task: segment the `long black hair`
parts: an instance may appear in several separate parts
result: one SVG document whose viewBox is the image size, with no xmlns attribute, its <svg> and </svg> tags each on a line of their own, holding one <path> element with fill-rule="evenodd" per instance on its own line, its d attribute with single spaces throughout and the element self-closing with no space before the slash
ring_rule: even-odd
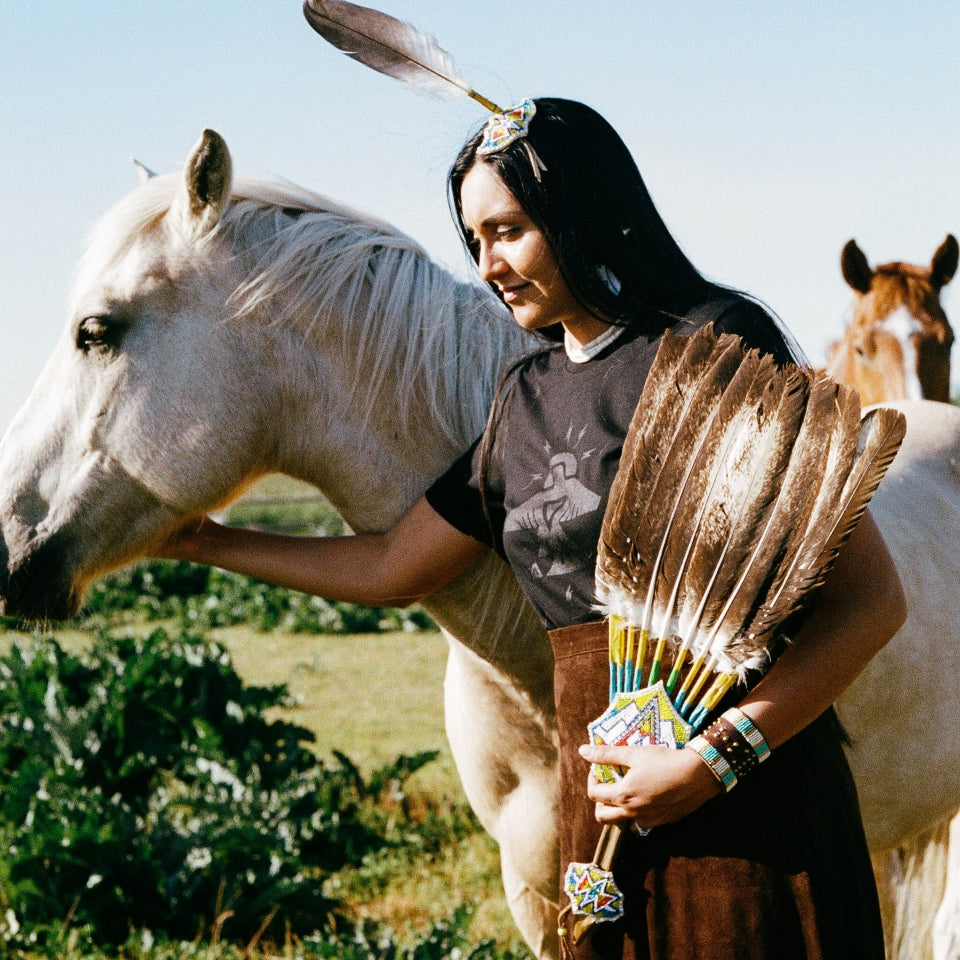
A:
<svg viewBox="0 0 960 960">
<path fill-rule="evenodd" d="M 612 126 L 595 110 L 579 102 L 556 98 L 538 98 L 526 140 L 516 140 L 499 152 L 478 156 L 483 130 L 470 137 L 451 168 L 448 179 L 449 201 L 460 234 L 476 260 L 477 252 L 464 225 L 460 196 L 463 179 L 476 162 L 490 164 L 533 222 L 543 232 L 569 289 L 586 310 L 608 323 L 638 327 L 657 334 L 697 303 L 727 290 L 703 277 L 680 248 L 656 209 L 632 155 Z M 530 147 L 543 166 L 532 163 Z"/>
<path fill-rule="evenodd" d="M 477 162 L 489 163 L 532 221 L 542 231 L 570 291 L 585 309 L 603 321 L 656 337 L 701 304 L 713 299 L 727 305 L 738 296 L 755 302 L 784 342 L 787 352 L 800 359 L 803 353 L 772 311 L 756 299 L 705 278 L 683 252 L 656 209 L 630 151 L 610 124 L 593 109 L 579 102 L 556 98 L 538 98 L 527 135 L 495 153 L 477 155 L 483 136 L 482 128 L 466 142 L 448 175 L 449 204 L 462 239 L 477 262 L 479 251 L 464 223 L 461 200 L 462 181 Z M 490 460 L 506 386 L 526 358 L 521 358 L 508 367 L 495 396 L 480 450 L 480 490 L 484 513 L 496 543 L 486 496 Z"/>
</svg>

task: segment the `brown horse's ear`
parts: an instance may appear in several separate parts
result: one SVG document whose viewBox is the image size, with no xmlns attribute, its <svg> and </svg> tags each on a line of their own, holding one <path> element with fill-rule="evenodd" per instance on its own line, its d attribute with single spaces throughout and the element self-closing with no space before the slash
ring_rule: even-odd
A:
<svg viewBox="0 0 960 960">
<path fill-rule="evenodd" d="M 214 131 L 206 129 L 187 160 L 182 181 L 171 211 L 187 232 L 195 238 L 202 237 L 212 229 L 219 221 L 222 210 L 229 197 L 232 181 L 232 161 L 226 143 L 220 135 Z"/>
<path fill-rule="evenodd" d="M 866 257 L 857 245 L 854 239 L 850 239 L 843 248 L 841 256 L 841 268 L 844 279 L 853 289 L 863 293 L 869 292 L 873 274 Z"/>
<path fill-rule="evenodd" d="M 960 255 L 960 250 L 957 239 L 950 233 L 934 254 L 931 263 L 931 283 L 935 289 L 939 289 L 948 284 L 956 272 Z"/>
</svg>

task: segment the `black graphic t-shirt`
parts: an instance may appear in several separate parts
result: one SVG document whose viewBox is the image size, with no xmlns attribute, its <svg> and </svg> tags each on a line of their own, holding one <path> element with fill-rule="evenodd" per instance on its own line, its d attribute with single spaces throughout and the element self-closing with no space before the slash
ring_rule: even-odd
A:
<svg viewBox="0 0 960 960">
<path fill-rule="evenodd" d="M 547 628 L 596 620 L 594 578 L 597 545 L 609 491 L 619 463 L 623 441 L 660 340 L 626 331 L 606 349 L 585 363 L 571 362 L 562 346 L 548 348 L 523 361 L 505 385 L 494 421 L 484 491 L 490 524 L 485 515 L 479 485 L 481 445 L 479 440 L 426 493 L 429 504 L 453 526 L 493 548 L 510 563 L 522 589 Z M 786 345 L 763 310 L 746 300 L 732 299 L 696 312 L 673 328 L 676 333 L 692 333 L 700 324 L 712 319 L 718 332 L 737 333 L 750 345 L 771 353 L 782 363 L 790 360 Z"/>
</svg>

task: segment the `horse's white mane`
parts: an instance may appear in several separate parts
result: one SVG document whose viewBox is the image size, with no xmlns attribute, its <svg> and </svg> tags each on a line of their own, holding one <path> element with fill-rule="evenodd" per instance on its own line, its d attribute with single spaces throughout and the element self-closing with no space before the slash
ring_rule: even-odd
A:
<svg viewBox="0 0 960 960">
<path fill-rule="evenodd" d="M 390 401 L 402 418 L 414 403 L 428 411 L 458 449 L 472 441 L 482 428 L 491 394 L 505 359 L 530 347 L 530 343 L 488 289 L 461 281 L 431 259 L 420 245 L 385 222 L 284 181 L 238 177 L 214 236 L 227 244 L 247 275 L 231 297 L 237 319 L 265 316 L 304 339 L 317 338 L 352 367 L 345 378 L 354 391 L 346 400 L 364 417 L 378 407 L 380 385 L 391 383 Z M 97 270 L 126 251 L 140 233 L 158 223 L 169 209 L 180 178 L 167 174 L 147 180 L 103 216 L 95 230 L 80 269 L 88 262 Z M 483 326 L 483 335 L 468 334 L 471 324 Z M 478 382 L 486 381 L 489 389 L 478 389 Z"/>
</svg>

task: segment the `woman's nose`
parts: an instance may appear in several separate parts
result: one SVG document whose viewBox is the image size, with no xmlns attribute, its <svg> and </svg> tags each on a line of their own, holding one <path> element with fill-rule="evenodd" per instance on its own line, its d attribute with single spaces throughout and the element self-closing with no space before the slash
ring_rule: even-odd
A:
<svg viewBox="0 0 960 960">
<path fill-rule="evenodd" d="M 478 262 L 479 273 L 484 281 L 489 282 L 504 274 L 509 268 L 503 258 L 496 253 L 495 248 L 486 244 L 481 244 Z"/>
</svg>

